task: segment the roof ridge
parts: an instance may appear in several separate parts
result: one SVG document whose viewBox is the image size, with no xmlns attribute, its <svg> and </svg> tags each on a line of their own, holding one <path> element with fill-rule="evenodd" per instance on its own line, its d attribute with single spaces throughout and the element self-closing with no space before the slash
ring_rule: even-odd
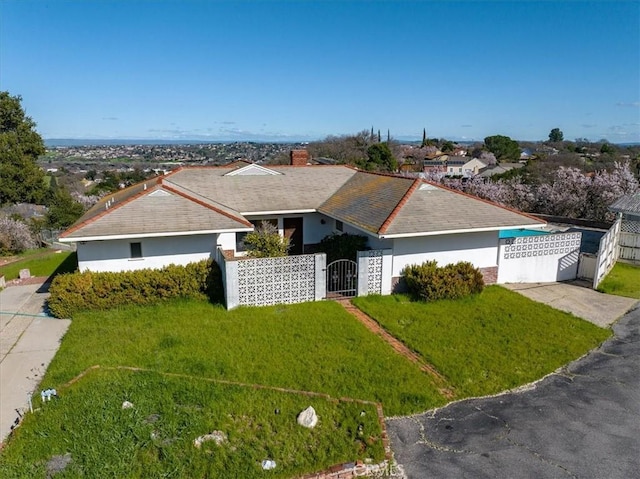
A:
<svg viewBox="0 0 640 479">
<path fill-rule="evenodd" d="M 401 179 L 412 180 L 414 180 L 414 178 L 398 174 L 399 173 L 387 172 L 369 171 L 361 170 L 356 167 L 351 167 L 353 168 L 357 171 L 363 173 L 371 175 L 389 177 Z"/>
<path fill-rule="evenodd" d="M 384 234 L 401 209 L 405 205 L 409 198 L 418 187 L 421 183 L 421 179 L 415 179 L 412 184 L 407 191 L 403 196 L 379 229 L 378 234 Z"/>
</svg>

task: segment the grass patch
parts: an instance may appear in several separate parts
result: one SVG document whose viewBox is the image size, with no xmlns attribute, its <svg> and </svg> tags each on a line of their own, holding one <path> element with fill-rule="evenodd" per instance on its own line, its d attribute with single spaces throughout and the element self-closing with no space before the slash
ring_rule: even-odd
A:
<svg viewBox="0 0 640 479">
<path fill-rule="evenodd" d="M 640 267 L 624 263 L 618 262 L 600 284 L 596 290 L 604 293 L 640 299 Z"/>
<path fill-rule="evenodd" d="M 21 255 L 19 260 L 0 267 L 0 276 L 4 275 L 7 281 L 18 278 L 20 269 L 29 269 L 31 276 L 47 277 L 51 278 L 57 274 L 72 272 L 77 269 L 77 254 L 74 252 L 64 252 L 46 249 L 31 251 L 23 256 Z"/>
<path fill-rule="evenodd" d="M 75 384 L 58 390 L 59 397 L 49 402 L 34 401 L 39 410 L 27 416 L 2 454 L 0 477 L 15 478 L 49 477 L 46 463 L 54 456 L 70 454 L 71 460 L 61 477 L 151 477 L 184 478 L 201 477 L 284 478 L 324 469 L 334 464 L 369 458 L 378 463 L 385 457 L 375 406 L 282 392 L 219 384 L 195 378 L 169 377 L 155 373 L 99 369 L 91 371 Z M 311 404 L 319 415 L 318 425 L 312 430 L 296 424 L 296 415 Z M 194 439 L 215 430 L 222 431 L 228 439 L 224 443 L 205 442 L 200 449 L 194 447 Z M 273 471 L 262 471 L 261 461 L 265 459 L 274 459 L 277 465 Z M 123 400 L 133 402 L 134 408 L 122 409 Z"/>
<path fill-rule="evenodd" d="M 457 300 L 445 300 L 433 302 L 413 302 L 403 295 L 359 297 L 353 301 L 357 306 L 374 318 L 392 334 L 421 355 L 443 373 L 456 389 L 456 397 L 488 395 L 533 381 L 553 371 L 564 364 L 579 357 L 608 337 L 612 333 L 564 312 L 559 311 L 498 286 L 489 286 L 480 294 Z"/>
<path fill-rule="evenodd" d="M 444 403 L 432 380 L 414 364 L 401 357 L 335 302 L 320 302 L 257 308 L 243 308 L 227 311 L 221 307 L 193 300 L 179 300 L 148 307 L 129 307 L 102 312 L 86 312 L 75 316 L 67 334 L 43 381 L 43 387 L 55 387 L 68 381 L 90 366 L 133 366 L 168 372 L 324 393 L 336 397 L 349 397 L 383 403 L 386 414 L 395 415 L 415 413 Z"/>
</svg>

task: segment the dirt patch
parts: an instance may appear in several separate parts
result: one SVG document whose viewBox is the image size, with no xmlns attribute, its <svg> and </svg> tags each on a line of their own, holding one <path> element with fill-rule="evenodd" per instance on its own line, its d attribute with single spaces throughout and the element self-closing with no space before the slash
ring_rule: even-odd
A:
<svg viewBox="0 0 640 479">
<path fill-rule="evenodd" d="M 31 277 L 24 279 L 17 279 L 11 280 L 6 282 L 6 287 L 15 286 L 20 286 L 38 284 L 44 284 L 49 277 Z"/>
<path fill-rule="evenodd" d="M 57 455 L 50 458 L 46 465 L 47 479 L 51 478 L 60 472 L 64 471 L 68 465 L 72 462 L 72 458 L 70 453 L 67 453 L 63 455 Z"/>
</svg>

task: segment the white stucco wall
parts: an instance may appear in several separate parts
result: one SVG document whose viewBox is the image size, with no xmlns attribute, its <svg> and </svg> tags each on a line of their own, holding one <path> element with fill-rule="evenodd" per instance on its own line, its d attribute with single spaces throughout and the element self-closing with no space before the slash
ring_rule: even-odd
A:
<svg viewBox="0 0 640 479">
<path fill-rule="evenodd" d="M 182 265 L 214 257 L 216 245 L 218 241 L 216 233 L 207 235 L 179 236 L 159 238 L 145 238 L 126 240 L 96 241 L 77 244 L 78 263 L 80 271 L 126 271 L 150 268 L 159 268 L 171 264 L 178 264 Z M 142 249 L 142 258 L 130 258 L 130 246 L 131 242 L 140 242 Z"/>
<path fill-rule="evenodd" d="M 220 233 L 217 240 L 218 244 L 222 249 L 227 250 L 235 250 L 236 242 L 236 233 Z"/>
<path fill-rule="evenodd" d="M 333 232 L 333 220 L 319 213 L 305 215 L 304 232 L 304 244 L 317 244 L 324 238 Z"/>
<path fill-rule="evenodd" d="M 580 252 L 581 236 L 580 232 L 499 239 L 499 256 L 498 283 L 520 283 L 551 282 L 575 279 L 577 276 Z"/>
<path fill-rule="evenodd" d="M 440 266 L 461 261 L 467 261 L 480 268 L 497 266 L 498 250 L 498 232 L 480 232 L 478 233 L 468 233 L 408 238 L 397 238 L 393 240 L 393 276 L 399 276 L 404 267 L 413 264 L 420 264 L 426 261 L 436 260 Z"/>
</svg>

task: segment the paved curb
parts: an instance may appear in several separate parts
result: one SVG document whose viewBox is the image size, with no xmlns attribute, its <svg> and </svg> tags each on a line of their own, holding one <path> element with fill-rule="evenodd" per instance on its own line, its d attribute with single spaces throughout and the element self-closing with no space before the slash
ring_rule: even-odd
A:
<svg viewBox="0 0 640 479">
<path fill-rule="evenodd" d="M 13 286 L 0 292 L 0 370 L 0 447 L 11 432 L 20 422 L 24 413 L 29 407 L 28 399 L 30 394 L 35 394 L 39 384 L 50 362 L 58 350 L 61 340 L 72 321 L 51 318 L 46 315 L 44 303 L 48 295 L 43 289 L 41 282 L 35 282 L 29 285 Z"/>
</svg>

